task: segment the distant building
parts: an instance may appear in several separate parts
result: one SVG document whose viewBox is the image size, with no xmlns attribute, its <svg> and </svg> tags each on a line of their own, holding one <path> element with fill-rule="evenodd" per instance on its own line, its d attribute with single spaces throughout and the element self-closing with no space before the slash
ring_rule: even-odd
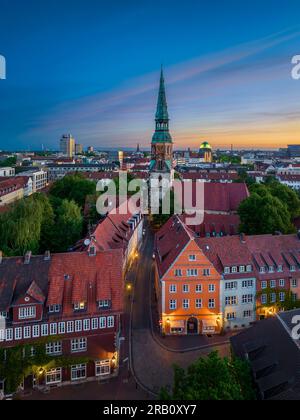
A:
<svg viewBox="0 0 300 420">
<path fill-rule="evenodd" d="M 117 165 L 110 163 L 112 164 L 65 164 L 51 164 L 47 165 L 47 168 L 49 176 L 49 181 L 54 181 L 63 178 L 66 174 L 70 173 L 79 172 L 90 172 L 115 171 L 118 169 Z"/>
<path fill-rule="evenodd" d="M 75 147 L 75 154 L 77 155 L 81 155 L 83 152 L 83 145 L 81 144 L 77 144 L 76 142 Z"/>
<path fill-rule="evenodd" d="M 63 155 L 69 157 L 73 157 L 75 153 L 75 140 L 71 134 L 64 134 L 61 139 L 60 142 L 60 150 Z"/>
<path fill-rule="evenodd" d="M 300 157 L 300 145 L 288 145 L 288 151 L 287 149 L 288 156 L 293 158 L 298 157 Z"/>
<path fill-rule="evenodd" d="M 202 158 L 205 164 L 206 163 L 211 163 L 212 161 L 212 149 L 210 145 L 207 141 L 206 141 L 201 144 L 199 152 L 200 154 L 200 158 Z"/>
<path fill-rule="evenodd" d="M 0 177 L 11 177 L 15 176 L 15 168 L 9 167 L 3 167 L 1 168 L 0 169 Z"/>
<path fill-rule="evenodd" d="M 94 151 L 94 147 L 93 146 L 89 146 L 87 149 L 88 154 L 89 153 L 93 153 Z"/>
<path fill-rule="evenodd" d="M 45 188 L 48 184 L 48 172 L 43 170 L 28 170 L 30 171 L 25 171 L 19 174 L 19 176 L 25 176 L 31 178 L 32 182 L 32 192 L 34 193 L 39 191 Z"/>
<path fill-rule="evenodd" d="M 0 178 L 0 206 L 5 206 L 21 199 L 25 196 L 32 194 L 32 181 L 29 177 L 23 176 L 19 176 L 21 177 L 16 177 L 5 179 L 2 182 Z"/>
</svg>

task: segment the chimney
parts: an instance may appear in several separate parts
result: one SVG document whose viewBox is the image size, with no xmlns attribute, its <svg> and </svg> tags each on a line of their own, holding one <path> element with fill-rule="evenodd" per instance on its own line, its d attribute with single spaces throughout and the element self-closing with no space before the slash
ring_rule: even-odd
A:
<svg viewBox="0 0 300 420">
<path fill-rule="evenodd" d="M 0 251 L 0 265 L 2 263 L 3 259 L 3 253 L 4 252 Z"/>
<path fill-rule="evenodd" d="M 44 261 L 49 261 L 51 259 L 51 255 L 49 250 L 45 251 L 44 257 Z"/>
<path fill-rule="evenodd" d="M 32 253 L 31 251 L 27 251 L 24 258 L 24 264 L 28 265 L 30 262 L 31 257 Z"/>
<path fill-rule="evenodd" d="M 245 244 L 246 242 L 246 235 L 243 233 L 240 234 L 240 239 L 241 243 Z"/>
</svg>

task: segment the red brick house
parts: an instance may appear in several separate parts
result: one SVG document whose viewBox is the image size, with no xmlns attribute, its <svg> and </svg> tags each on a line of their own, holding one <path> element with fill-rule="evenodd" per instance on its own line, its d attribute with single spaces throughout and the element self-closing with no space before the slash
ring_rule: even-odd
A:
<svg viewBox="0 0 300 420">
<path fill-rule="evenodd" d="M 0 313 L 6 320 L 6 328 L 1 333 L 2 340 L 0 346 L 8 348 L 21 344 L 29 344 L 33 346 L 42 339 L 47 339 L 46 354 L 53 356 L 57 355 L 86 358 L 89 362 L 76 364 L 66 367 L 58 367 L 50 371 L 44 370 L 39 378 L 39 385 L 47 386 L 60 385 L 66 383 L 75 383 L 82 380 L 106 378 L 118 372 L 119 339 L 123 306 L 122 250 L 116 249 L 102 252 L 80 252 L 39 256 L 32 257 L 28 252 L 25 257 L 2 258 L 0 266 Z M 27 382 L 35 384 L 35 378 L 27 378 Z"/>
</svg>

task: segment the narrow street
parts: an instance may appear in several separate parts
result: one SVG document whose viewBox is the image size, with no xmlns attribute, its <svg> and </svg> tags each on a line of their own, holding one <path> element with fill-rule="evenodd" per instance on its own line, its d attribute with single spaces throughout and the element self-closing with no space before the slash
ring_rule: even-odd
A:
<svg viewBox="0 0 300 420">
<path fill-rule="evenodd" d="M 182 367 L 186 367 L 201 356 L 206 355 L 216 348 L 222 356 L 229 354 L 229 349 L 228 336 L 224 337 L 217 337 L 209 338 L 201 336 L 185 337 L 171 337 L 161 338 L 158 332 L 157 324 L 155 316 L 155 305 L 152 305 L 151 293 L 153 296 L 152 268 L 153 264 L 153 234 L 147 226 L 147 235 L 144 240 L 135 272 L 129 273 L 130 279 L 134 280 L 133 297 L 134 295 L 131 313 L 131 343 L 132 369 L 138 383 L 151 393 L 158 394 L 161 387 L 164 386 L 171 387 L 173 380 L 173 365 L 176 364 Z"/>
</svg>

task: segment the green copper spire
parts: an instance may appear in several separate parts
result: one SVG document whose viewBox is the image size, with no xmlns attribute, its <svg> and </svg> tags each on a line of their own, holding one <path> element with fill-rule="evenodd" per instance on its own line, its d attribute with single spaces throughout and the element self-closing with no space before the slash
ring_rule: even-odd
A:
<svg viewBox="0 0 300 420">
<path fill-rule="evenodd" d="M 157 104 L 157 108 L 155 117 L 156 127 L 155 132 L 152 139 L 152 143 L 156 143 L 160 142 L 161 143 L 167 142 L 168 143 L 172 143 L 172 139 L 169 130 L 169 119 L 167 103 L 166 96 L 164 78 L 163 69 L 161 69 L 160 81 L 158 99 Z"/>
<path fill-rule="evenodd" d="M 161 70 L 160 83 L 158 99 L 157 106 L 156 116 L 156 120 L 165 120 L 169 121 L 166 96 L 164 80 L 163 67 Z"/>
</svg>

